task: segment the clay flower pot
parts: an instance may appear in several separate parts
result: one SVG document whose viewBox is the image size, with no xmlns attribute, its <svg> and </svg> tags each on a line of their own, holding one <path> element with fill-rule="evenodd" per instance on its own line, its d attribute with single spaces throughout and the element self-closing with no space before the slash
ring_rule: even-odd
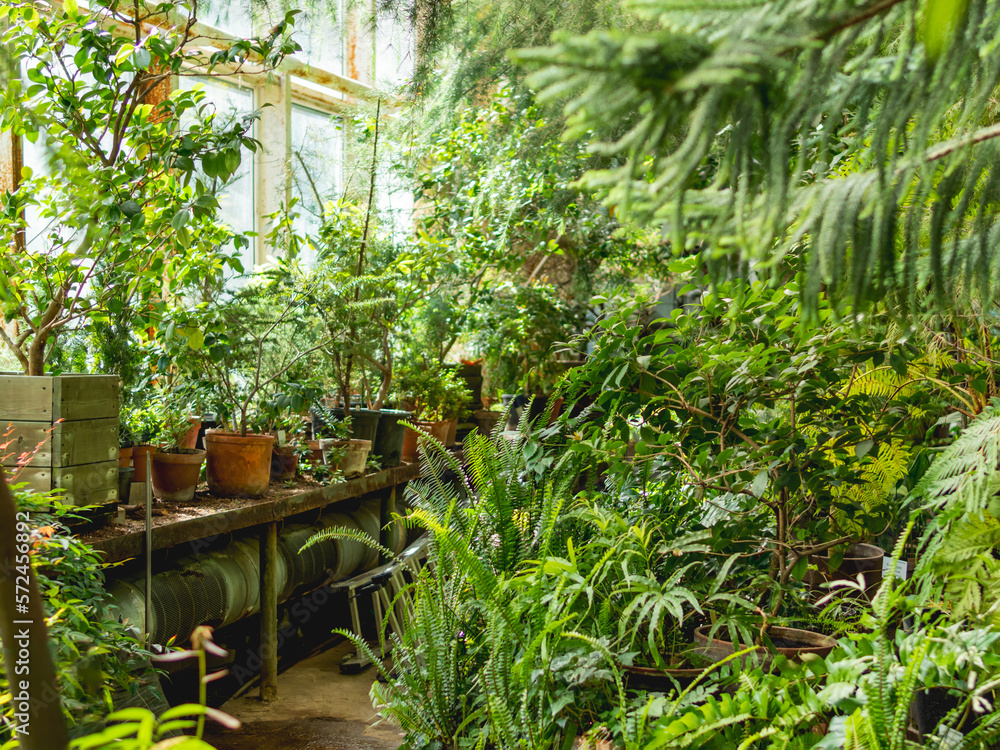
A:
<svg viewBox="0 0 1000 750">
<path fill-rule="evenodd" d="M 774 652 L 783 655 L 793 661 L 801 661 L 801 657 L 807 654 L 814 654 L 821 657 L 827 656 L 838 643 L 831 637 L 809 631 L 793 628 L 773 626 L 766 632 L 774 644 Z M 714 662 L 719 661 L 746 647 L 741 645 L 738 649 L 734 648 L 734 643 L 723 639 L 721 630 L 712 638 L 708 638 L 711 626 L 702 626 L 695 631 L 696 653 Z M 756 659 L 762 668 L 766 669 L 772 661 L 772 652 L 761 646 L 756 649 L 756 658 L 753 652 L 740 660 Z"/>
<path fill-rule="evenodd" d="M 502 414 L 498 412 L 486 410 L 478 410 L 473 414 L 478 425 L 478 429 L 480 433 L 487 436 L 491 435 Z"/>
<path fill-rule="evenodd" d="M 869 600 L 873 599 L 881 584 L 883 576 L 882 571 L 883 560 L 886 553 L 882 548 L 869 544 L 857 543 L 848 547 L 844 552 L 840 565 L 834 570 L 830 569 L 829 552 L 816 556 L 811 556 L 809 561 L 817 566 L 817 571 L 811 571 L 807 579 L 813 589 L 817 589 L 824 583 L 835 580 L 856 580 L 859 574 L 864 574 L 866 588 L 865 594 Z M 861 596 L 852 591 L 851 595 Z"/>
<path fill-rule="evenodd" d="M 205 433 L 205 441 L 207 457 L 207 473 L 209 489 L 213 494 L 224 497 L 258 497 L 264 494 L 269 484 L 272 449 L 274 439 L 272 435 L 249 434 L 243 437 L 239 433 L 217 432 Z"/>
<path fill-rule="evenodd" d="M 445 440 L 443 442 L 446 447 L 451 447 L 456 444 L 458 421 L 457 417 L 447 421 L 448 429 Z"/>
<path fill-rule="evenodd" d="M 164 453 L 158 452 L 152 454 L 152 486 L 154 496 L 161 500 L 173 502 L 188 502 L 192 500 L 200 477 L 201 466 L 207 456 L 204 450 L 185 449 L 184 453 Z"/>
<path fill-rule="evenodd" d="M 342 449 L 346 452 L 339 460 L 337 467 L 347 479 L 364 475 L 368 455 L 372 445 L 372 441 L 352 439 L 353 440 L 335 441 L 334 446 Z"/>
<path fill-rule="evenodd" d="M 181 440 L 180 445 L 181 448 L 195 449 L 197 445 L 197 441 L 201 425 L 201 418 L 197 416 L 193 416 L 189 419 L 191 427 Z"/>
<path fill-rule="evenodd" d="M 134 450 L 134 446 L 130 446 L 126 448 L 119 447 L 119 468 L 127 468 L 132 467 L 132 463 Z"/>
<path fill-rule="evenodd" d="M 157 450 L 156 446 L 150 445 L 140 445 L 134 447 L 132 457 L 132 465 L 135 469 L 134 480 L 140 482 L 146 482 L 146 466 L 147 456 L 154 454 Z"/>
<path fill-rule="evenodd" d="M 446 442 L 449 426 L 449 422 L 433 422 L 416 421 L 411 422 L 421 431 L 430 435 L 442 443 Z M 402 460 L 411 462 L 417 460 L 418 454 L 418 438 L 417 431 L 407 428 L 404 438 L 402 453 Z"/>
<path fill-rule="evenodd" d="M 295 481 L 297 474 L 299 457 L 295 445 L 287 445 L 279 446 L 275 445 L 273 449 L 273 454 L 271 464 L 271 478 L 277 481 Z"/>
</svg>

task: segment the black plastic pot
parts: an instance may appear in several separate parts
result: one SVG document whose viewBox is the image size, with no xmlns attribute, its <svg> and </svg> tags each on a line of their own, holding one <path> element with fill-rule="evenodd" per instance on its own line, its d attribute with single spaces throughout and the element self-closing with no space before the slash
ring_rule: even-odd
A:
<svg viewBox="0 0 1000 750">
<path fill-rule="evenodd" d="M 960 700 L 958 696 L 950 694 L 949 689 L 942 687 L 936 687 L 920 691 L 915 694 L 911 707 L 911 715 L 919 733 L 925 739 L 935 735 L 938 726 L 948 713 L 958 707 Z M 977 721 L 974 715 L 966 719 L 957 729 L 963 734 L 970 732 L 976 725 Z"/>
<path fill-rule="evenodd" d="M 201 421 L 195 445 L 195 449 L 204 450 L 205 448 L 205 444 L 204 437 L 207 430 L 216 429 L 220 426 L 214 414 L 206 414 L 201 417 Z"/>
<path fill-rule="evenodd" d="M 351 422 L 351 439 L 360 440 L 367 440 L 374 443 L 380 415 L 379 411 L 357 408 L 352 408 L 350 412 Z M 313 418 L 313 424 L 314 434 L 318 437 L 333 437 L 324 431 L 322 422 L 314 413 Z M 329 408 L 330 413 L 336 418 L 343 418 L 344 412 L 342 407 Z"/>
<path fill-rule="evenodd" d="M 410 411 L 382 409 L 379 415 L 372 449 L 372 453 L 380 458 L 381 463 L 384 468 L 400 465 L 404 438 L 406 428 L 400 424 L 400 420 L 411 420 L 414 415 Z"/>
<path fill-rule="evenodd" d="M 130 487 L 135 469 L 132 467 L 119 467 L 118 472 L 118 502 L 121 504 L 128 504 L 130 497 Z"/>
</svg>

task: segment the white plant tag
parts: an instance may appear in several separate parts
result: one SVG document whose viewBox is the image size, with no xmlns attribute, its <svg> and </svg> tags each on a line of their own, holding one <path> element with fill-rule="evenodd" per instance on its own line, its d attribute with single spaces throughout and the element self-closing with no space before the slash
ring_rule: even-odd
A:
<svg viewBox="0 0 1000 750">
<path fill-rule="evenodd" d="M 286 434 L 284 430 L 277 430 L 277 441 L 279 446 L 283 446 L 286 442 Z"/>
<path fill-rule="evenodd" d="M 883 560 L 882 572 L 884 577 L 893 574 L 898 580 L 905 580 L 907 577 L 907 564 L 906 560 L 900 560 L 895 562 L 895 567 L 893 567 L 893 558 L 886 556 Z"/>
<path fill-rule="evenodd" d="M 962 746 L 964 740 L 964 736 L 960 731 L 943 725 L 938 725 L 936 733 L 939 739 L 937 746 L 941 750 L 959 750 Z"/>
</svg>

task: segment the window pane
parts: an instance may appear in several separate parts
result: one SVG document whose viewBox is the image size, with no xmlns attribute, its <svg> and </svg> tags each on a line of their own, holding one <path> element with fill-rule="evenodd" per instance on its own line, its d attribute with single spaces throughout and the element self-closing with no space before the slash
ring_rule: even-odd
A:
<svg viewBox="0 0 1000 750">
<path fill-rule="evenodd" d="M 198 21 L 219 30 L 240 38 L 246 38 L 252 36 L 252 19 L 249 11 L 250 3 L 243 0 L 234 3 L 229 0 L 201 0 L 198 4 Z"/>
<path fill-rule="evenodd" d="M 341 8 L 341 3 L 327 0 L 307 0 L 301 4 L 303 12 L 295 18 L 293 38 L 303 49 L 295 55 L 305 62 L 330 72 L 342 73 L 343 67 L 344 37 Z"/>
<path fill-rule="evenodd" d="M 329 114 L 300 105 L 293 105 L 291 129 L 292 135 L 292 165 L 293 193 L 299 200 L 297 207 L 299 214 L 295 227 L 300 233 L 313 234 L 320 228 L 321 204 L 317 199 L 324 201 L 339 197 L 343 157 L 343 137 L 340 122 Z M 311 250 L 305 249 L 302 261 L 310 264 L 315 260 Z"/>
<path fill-rule="evenodd" d="M 377 86 L 391 88 L 401 85 L 413 77 L 414 59 L 415 37 L 412 26 L 405 20 L 389 14 L 380 14 L 377 20 L 375 39 L 375 81 Z"/>
<path fill-rule="evenodd" d="M 218 198 L 220 205 L 218 218 L 236 232 L 240 234 L 255 231 L 254 157 L 252 153 L 244 151 L 240 167 L 233 178 L 223 187 Z M 180 88 L 190 89 L 200 84 L 206 92 L 206 100 L 216 107 L 217 121 L 228 122 L 254 111 L 253 91 L 215 80 L 198 77 L 180 77 Z M 241 260 L 246 271 L 252 271 L 255 260 L 252 241 L 249 248 L 242 250 Z"/>
</svg>

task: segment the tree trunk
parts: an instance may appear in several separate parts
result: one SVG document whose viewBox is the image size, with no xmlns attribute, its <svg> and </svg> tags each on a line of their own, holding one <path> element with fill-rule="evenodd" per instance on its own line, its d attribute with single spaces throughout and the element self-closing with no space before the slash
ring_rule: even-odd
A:
<svg viewBox="0 0 1000 750">
<path fill-rule="evenodd" d="M 61 710 L 54 664 L 48 648 L 45 615 L 33 573 L 25 562 L 29 555 L 23 553 L 29 546 L 17 531 L 18 516 L 15 502 L 4 477 L 0 472 L 0 639 L 3 645 L 4 663 L 13 696 L 18 739 L 22 750 L 62 750 L 69 744 Z M 27 707 L 26 716 L 21 712 L 22 701 Z M 26 600 L 26 609 L 20 609 Z"/>
<path fill-rule="evenodd" d="M 44 374 L 45 368 L 45 342 L 36 334 L 31 343 L 28 354 L 28 366 L 26 374 L 32 376 L 39 376 Z"/>
</svg>

